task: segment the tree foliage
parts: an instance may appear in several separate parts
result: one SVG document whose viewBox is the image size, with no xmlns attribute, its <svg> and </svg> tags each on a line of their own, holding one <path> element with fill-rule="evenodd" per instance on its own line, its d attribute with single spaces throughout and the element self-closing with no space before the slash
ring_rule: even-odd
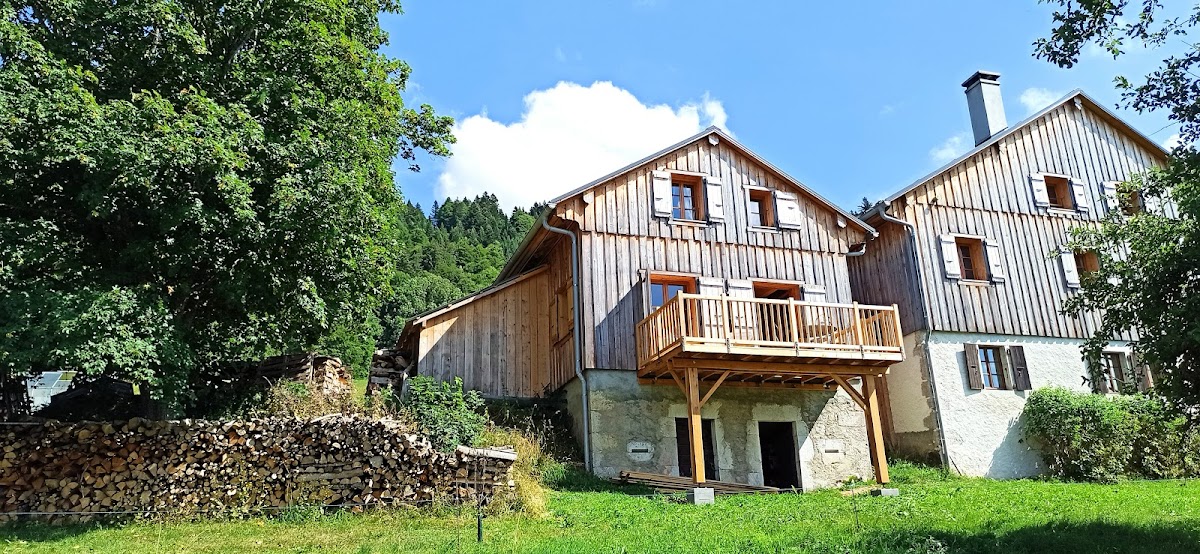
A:
<svg viewBox="0 0 1200 554">
<path fill-rule="evenodd" d="M 1075 66 L 1085 45 L 1098 44 L 1115 57 L 1122 55 L 1130 43 L 1149 48 L 1184 46 L 1182 52 L 1167 56 L 1160 66 L 1137 83 L 1121 75 L 1114 80 L 1122 96 L 1121 104 L 1138 111 L 1164 110 L 1179 127 L 1182 145 L 1172 150 L 1168 165 L 1137 176 L 1119 187 L 1119 196 L 1144 208 L 1130 216 L 1114 209 L 1097 229 L 1077 228 L 1070 244 L 1075 249 L 1096 251 L 1100 258 L 1100 270 L 1084 277 L 1081 292 L 1065 302 L 1064 311 L 1099 310 L 1103 317 L 1102 324 L 1085 346 L 1085 358 L 1095 361 L 1108 341 L 1129 328 L 1138 330 L 1138 354 L 1155 370 L 1156 388 L 1179 407 L 1195 411 L 1200 404 L 1200 294 L 1200 154 L 1192 145 L 1200 136 L 1200 49 L 1186 37 L 1200 22 L 1200 4 L 1183 16 L 1167 17 L 1160 1 L 1149 0 L 1131 5 L 1127 0 L 1044 0 L 1058 5 L 1050 36 L 1034 42 L 1037 56 L 1063 67 Z"/>
<path fill-rule="evenodd" d="M 388 39 L 378 24 L 378 13 L 400 10 L 392 0 L 241 0 L 19 1 L 0 1 L 0 292 L 0 367 L 5 371 L 68 369 L 141 381 L 178 407 L 192 371 L 207 364 L 311 347 L 338 333 L 358 333 L 384 300 L 395 252 L 404 234 L 399 216 L 404 210 L 390 168 L 393 158 L 413 160 L 415 150 L 447 155 L 452 121 L 427 107 L 409 108 L 400 100 L 410 67 L 379 52 Z"/>
</svg>

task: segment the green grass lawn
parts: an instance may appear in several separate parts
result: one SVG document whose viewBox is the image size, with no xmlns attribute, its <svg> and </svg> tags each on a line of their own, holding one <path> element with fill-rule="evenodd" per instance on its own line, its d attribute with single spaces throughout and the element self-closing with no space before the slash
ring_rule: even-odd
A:
<svg viewBox="0 0 1200 554">
<path fill-rule="evenodd" d="M 1069 484 L 1050 482 L 943 478 L 935 471 L 900 466 L 894 473 L 901 497 L 843 497 L 836 491 L 768 496 L 719 497 L 713 506 L 690 506 L 667 497 L 647 498 L 616 492 L 553 492 L 547 517 L 493 516 L 485 521 L 485 542 L 475 543 L 475 521 L 472 513 L 422 510 L 398 510 L 361 515 L 343 514 L 311 517 L 187 523 L 69 526 L 25 525 L 0 528 L 0 550 L 13 553 L 47 552 L 763 552 L 1200 552 L 1200 482 L 1129 482 L 1116 485 Z"/>
</svg>

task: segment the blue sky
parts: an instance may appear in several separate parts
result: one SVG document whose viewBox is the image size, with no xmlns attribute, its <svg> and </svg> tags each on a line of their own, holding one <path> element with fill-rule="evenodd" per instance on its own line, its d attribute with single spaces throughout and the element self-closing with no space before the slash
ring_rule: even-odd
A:
<svg viewBox="0 0 1200 554">
<path fill-rule="evenodd" d="M 415 0 L 404 3 L 405 14 L 383 16 L 392 43 L 385 52 L 408 61 L 414 70 L 405 100 L 411 104 L 428 103 L 459 122 L 454 160 L 421 159 L 422 172 L 414 175 L 398 166 L 397 180 L 405 196 L 428 209 L 435 199 L 493 191 L 507 207 L 552 197 L 668 145 L 712 123 L 725 127 L 747 146 L 836 203 L 852 208 L 863 195 L 877 199 L 925 174 L 972 145 L 962 81 L 977 69 L 999 71 L 1008 119 L 1012 124 L 1064 93 L 1078 87 L 1112 108 L 1119 99 L 1111 80 L 1117 73 L 1139 78 L 1157 65 L 1163 52 L 1134 51 L 1116 61 L 1093 47 L 1077 67 L 1066 71 L 1032 57 L 1031 42 L 1049 32 L 1051 7 L 1031 0 L 840 3 L 820 2 L 740 3 L 668 0 L 634 0 L 622 2 L 438 2 Z M 1118 112 L 1154 141 L 1165 142 L 1176 132 L 1163 115 Z"/>
</svg>

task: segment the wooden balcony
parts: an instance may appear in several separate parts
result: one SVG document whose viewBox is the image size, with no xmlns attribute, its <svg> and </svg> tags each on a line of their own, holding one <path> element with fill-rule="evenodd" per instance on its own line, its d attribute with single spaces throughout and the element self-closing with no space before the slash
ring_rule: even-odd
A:
<svg viewBox="0 0 1200 554">
<path fill-rule="evenodd" d="M 698 485 L 705 483 L 700 410 L 721 385 L 845 391 L 865 413 L 869 451 L 877 483 L 887 483 L 889 479 L 881 425 L 879 391 L 887 367 L 904 359 L 901 329 L 896 306 L 824 303 L 679 293 L 636 325 L 636 339 L 639 382 L 676 384 L 683 393 L 687 403 L 693 481 Z"/>
<path fill-rule="evenodd" d="M 756 378 L 757 382 L 794 382 L 798 376 L 815 374 L 876 375 L 885 372 L 886 367 L 904 359 L 900 324 L 896 307 L 855 304 L 839 304 L 680 293 L 636 325 L 636 340 L 639 377 L 653 379 L 665 377 L 670 373 L 669 366 L 740 370 L 750 373 L 769 372 Z"/>
</svg>

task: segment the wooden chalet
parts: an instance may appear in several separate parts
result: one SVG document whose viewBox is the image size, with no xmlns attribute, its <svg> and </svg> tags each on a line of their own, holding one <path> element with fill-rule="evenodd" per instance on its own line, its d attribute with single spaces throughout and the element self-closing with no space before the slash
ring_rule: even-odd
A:
<svg viewBox="0 0 1200 554">
<path fill-rule="evenodd" d="M 491 397 L 541 398 L 563 389 L 591 470 L 608 477 L 626 469 L 690 476 L 696 484 L 716 477 L 762 485 L 806 487 L 826 486 L 864 467 L 880 482 L 888 482 L 879 411 L 879 383 L 889 366 L 905 359 L 898 307 L 854 303 L 846 259 L 862 255 L 876 231 L 744 147 L 722 130 L 713 127 L 552 200 L 548 212 L 527 237 L 490 288 L 411 320 L 397 345 L 415 361 L 417 373 L 440 379 L 462 378 L 466 386 Z M 845 417 L 847 407 L 866 415 Z"/>
</svg>

